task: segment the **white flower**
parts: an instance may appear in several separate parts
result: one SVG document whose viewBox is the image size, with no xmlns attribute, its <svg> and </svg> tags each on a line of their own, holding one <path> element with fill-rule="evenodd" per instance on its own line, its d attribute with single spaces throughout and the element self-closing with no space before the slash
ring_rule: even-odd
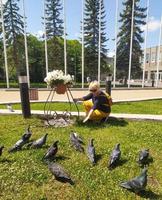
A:
<svg viewBox="0 0 162 200">
<path fill-rule="evenodd" d="M 72 84 L 72 77 L 68 74 L 69 75 L 64 75 L 63 71 L 61 70 L 54 70 L 51 72 L 47 73 L 47 75 L 44 80 L 47 84 L 47 85 L 52 86 L 54 86 L 62 83 L 63 84 Z"/>
</svg>

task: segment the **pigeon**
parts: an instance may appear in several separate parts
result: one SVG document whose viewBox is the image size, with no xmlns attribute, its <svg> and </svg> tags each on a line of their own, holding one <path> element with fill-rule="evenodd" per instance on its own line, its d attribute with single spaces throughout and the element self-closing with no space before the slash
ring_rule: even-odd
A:
<svg viewBox="0 0 162 200">
<path fill-rule="evenodd" d="M 147 170 L 145 167 L 142 171 L 142 173 L 138 176 L 130 180 L 130 181 L 123 182 L 119 185 L 122 187 L 135 192 L 135 193 L 139 193 L 139 192 L 144 190 L 147 184 Z"/>
<path fill-rule="evenodd" d="M 87 150 L 87 155 L 92 164 L 94 165 L 96 162 L 95 148 L 93 144 L 94 139 L 90 139 L 89 144 Z"/>
<path fill-rule="evenodd" d="M 76 150 L 80 152 L 84 152 L 84 149 L 81 144 L 75 136 L 74 132 L 73 134 L 72 132 L 70 135 L 70 140 L 71 144 L 75 149 Z"/>
<path fill-rule="evenodd" d="M 7 108 L 10 112 L 14 112 L 14 111 L 11 104 L 7 104 Z"/>
<path fill-rule="evenodd" d="M 50 171 L 55 177 L 55 179 L 61 182 L 65 183 L 67 182 L 71 184 L 72 186 L 74 183 L 71 178 L 68 174 L 67 171 L 66 173 L 62 166 L 56 163 L 50 163 L 49 162 L 48 167 Z"/>
<path fill-rule="evenodd" d="M 116 144 L 116 145 L 111 154 L 110 159 L 108 164 L 108 168 L 111 169 L 114 167 L 115 167 L 115 166 L 120 159 L 121 153 L 120 148 L 120 144 Z"/>
<path fill-rule="evenodd" d="M 82 144 L 84 144 L 83 139 L 75 132 L 73 132 L 75 139 L 76 139 Z"/>
<path fill-rule="evenodd" d="M 1 157 L 2 153 L 4 146 L 0 146 L 0 155 Z"/>
<path fill-rule="evenodd" d="M 46 154 L 45 154 L 43 158 L 46 159 L 53 159 L 55 156 L 58 150 L 58 145 L 57 145 L 59 141 L 55 141 L 57 142 L 54 142 L 48 150 Z"/>
<path fill-rule="evenodd" d="M 149 149 L 145 149 L 147 150 L 141 150 L 139 153 L 139 157 L 138 161 L 139 165 L 143 165 L 142 166 L 147 164 L 148 162 L 149 153 Z"/>
<path fill-rule="evenodd" d="M 10 153 L 16 151 L 21 150 L 23 146 L 27 143 L 28 143 L 30 136 L 31 138 L 32 132 L 30 131 L 30 127 L 29 125 L 26 131 L 23 135 L 21 139 L 16 142 L 14 146 L 13 144 L 13 147 L 10 148 L 8 152 Z"/>
<path fill-rule="evenodd" d="M 32 132 L 30 130 L 30 124 L 27 129 L 23 135 L 22 138 L 24 141 L 28 141 L 30 138 L 32 134 Z"/>
<path fill-rule="evenodd" d="M 37 140 L 32 142 L 27 145 L 27 147 L 36 148 L 41 148 L 46 142 L 46 141 L 48 134 L 45 134 L 45 135 Z"/>
</svg>

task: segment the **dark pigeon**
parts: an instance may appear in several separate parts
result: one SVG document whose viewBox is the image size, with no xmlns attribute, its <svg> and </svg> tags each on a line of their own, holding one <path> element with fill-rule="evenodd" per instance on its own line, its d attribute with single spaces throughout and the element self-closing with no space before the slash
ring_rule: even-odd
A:
<svg viewBox="0 0 162 200">
<path fill-rule="evenodd" d="M 9 149 L 9 153 L 16 151 L 21 150 L 24 145 L 29 142 L 30 136 L 31 138 L 32 132 L 30 131 L 30 127 L 29 125 L 26 131 L 23 135 L 21 139 L 16 142 L 15 145 L 12 145 L 14 146 Z"/>
<path fill-rule="evenodd" d="M 65 183 L 67 182 L 73 185 L 74 183 L 68 173 L 66 172 L 65 171 L 62 166 L 56 163 L 50 163 L 49 162 L 48 167 L 50 171 L 55 177 L 55 179 L 61 182 Z"/>
<path fill-rule="evenodd" d="M 148 163 L 149 153 L 149 149 L 145 149 L 147 150 L 141 150 L 139 153 L 139 157 L 138 161 L 139 165 L 144 166 Z"/>
<path fill-rule="evenodd" d="M 147 185 L 147 170 L 145 167 L 142 171 L 142 173 L 138 176 L 129 181 L 124 182 L 120 184 L 120 186 L 127 189 L 132 191 L 136 193 L 140 193 L 138 192 L 145 190 L 145 188 Z"/>
<path fill-rule="evenodd" d="M 71 144 L 75 149 L 76 150 L 80 152 L 84 152 L 84 149 L 81 144 L 75 136 L 74 132 L 73 134 L 72 132 L 70 135 L 70 140 Z"/>
<path fill-rule="evenodd" d="M 37 140 L 32 142 L 27 145 L 27 147 L 36 148 L 41 148 L 46 142 L 46 141 L 48 134 L 45 135 Z"/>
<path fill-rule="evenodd" d="M 90 139 L 90 140 L 87 150 L 87 155 L 92 164 L 94 165 L 96 162 L 95 148 L 93 144 L 94 139 Z"/>
<path fill-rule="evenodd" d="M 55 156 L 58 150 L 58 145 L 57 145 L 59 141 L 55 141 L 57 142 L 54 142 L 48 150 L 44 157 L 42 158 L 46 159 L 50 159 L 50 160 L 55 158 Z"/>
<path fill-rule="evenodd" d="M 0 146 L 0 155 L 1 157 L 2 153 L 4 146 Z"/>
<path fill-rule="evenodd" d="M 121 153 L 120 148 L 120 144 L 116 144 L 116 145 L 111 154 L 110 159 L 108 164 L 108 168 L 111 169 L 116 166 L 116 165 L 120 159 Z"/>
<path fill-rule="evenodd" d="M 22 137 L 23 140 L 25 141 L 29 141 L 30 137 L 31 137 L 32 133 L 30 129 L 30 124 Z"/>
</svg>

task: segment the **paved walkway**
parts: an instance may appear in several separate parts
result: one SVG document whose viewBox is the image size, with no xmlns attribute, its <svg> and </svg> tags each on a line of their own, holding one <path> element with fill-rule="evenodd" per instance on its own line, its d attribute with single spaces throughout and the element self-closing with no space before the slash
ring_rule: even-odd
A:
<svg viewBox="0 0 162 200">
<path fill-rule="evenodd" d="M 128 90 L 122 89 L 119 90 L 115 89 L 112 91 L 111 97 L 112 96 L 114 102 L 119 101 L 136 101 L 150 99 L 162 99 L 162 89 L 135 89 L 137 90 L 131 89 Z M 0 89 L 0 103 L 16 102 L 20 102 L 20 94 L 19 90 L 10 90 Z M 73 89 L 72 88 L 71 92 L 74 98 L 81 97 L 87 94 L 89 90 Z M 46 101 L 47 98 L 49 94 L 49 90 L 39 90 L 38 93 L 39 101 Z M 57 101 L 63 100 L 67 101 L 68 100 L 66 95 L 57 95 L 57 93 L 54 97 L 54 100 Z"/>
<path fill-rule="evenodd" d="M 158 115 L 142 114 L 118 114 L 112 113 L 111 112 L 110 117 L 113 117 L 121 119 L 125 119 L 142 120 L 149 120 L 162 121 L 162 115 Z M 12 112 L 7 109 L 1 109 L 0 112 L 0 114 L 9 114 L 13 115 L 18 114 L 18 115 L 22 114 L 22 111 L 20 110 L 14 110 L 14 112 Z M 38 115 L 44 115 L 44 111 L 37 110 L 33 110 L 32 109 L 31 114 Z M 85 112 L 80 112 L 79 114 L 80 116 L 85 117 Z M 78 116 L 76 115 L 79 113 L 75 112 L 70 113 L 74 116 Z M 57 111 L 58 114 L 62 114 L 63 112 L 61 111 Z"/>
<path fill-rule="evenodd" d="M 162 89 L 138 89 L 134 90 L 132 89 L 126 90 L 122 89 L 120 90 L 114 89 L 116 90 L 112 90 L 112 97 L 114 102 L 136 101 L 138 101 L 152 99 L 162 99 Z M 0 104 L 16 103 L 20 102 L 20 94 L 19 90 L 0 90 Z M 111 113 L 110 117 L 120 118 L 140 120 L 153 120 L 162 121 L 162 115 L 158 115 L 130 114 L 117 114 Z M 49 90 L 38 90 L 39 100 L 35 102 L 43 102 L 46 100 L 49 93 Z M 77 89 L 71 91 L 74 98 L 79 97 L 80 97 L 87 94 L 88 90 L 85 90 Z M 16 110 L 12 112 L 7 109 L 0 109 L 0 114 L 22 114 L 22 110 Z M 55 95 L 54 101 L 67 101 L 67 96 L 65 95 Z M 37 111 L 32 110 L 31 113 L 34 114 L 44 115 L 44 111 Z M 85 112 L 80 112 L 80 116 L 85 116 Z M 76 115 L 78 113 L 72 112 L 72 115 Z M 57 113 L 61 113 L 63 112 L 59 112 Z"/>
</svg>

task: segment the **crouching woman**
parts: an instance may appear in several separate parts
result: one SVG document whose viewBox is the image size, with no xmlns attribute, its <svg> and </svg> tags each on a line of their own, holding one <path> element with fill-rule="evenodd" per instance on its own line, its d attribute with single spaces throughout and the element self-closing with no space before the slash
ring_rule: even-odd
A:
<svg viewBox="0 0 162 200">
<path fill-rule="evenodd" d="M 100 91 L 100 86 L 98 82 L 96 81 L 94 81 L 89 84 L 89 94 L 80 98 L 77 98 L 73 100 L 76 101 L 83 101 L 83 105 L 85 109 L 86 115 L 85 119 L 83 121 L 84 123 L 88 121 L 89 120 L 95 120 L 99 121 L 102 120 L 102 121 L 106 119 L 109 115 L 111 111 L 111 100 L 112 100 L 110 95 L 105 92 L 104 93 L 101 89 Z"/>
</svg>

